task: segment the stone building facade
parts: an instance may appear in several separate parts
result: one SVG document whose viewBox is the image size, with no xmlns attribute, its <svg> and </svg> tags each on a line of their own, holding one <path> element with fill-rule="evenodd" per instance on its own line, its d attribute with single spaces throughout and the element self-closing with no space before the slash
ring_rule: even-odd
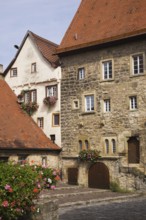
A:
<svg viewBox="0 0 146 220">
<path fill-rule="evenodd" d="M 102 157 L 100 160 L 109 168 L 109 176 L 110 182 L 118 179 L 120 185 L 124 184 L 120 180 L 120 174 L 119 170 L 122 168 L 128 169 L 134 167 L 144 172 L 146 161 L 146 152 L 145 148 L 146 140 L 146 96 L 145 92 L 146 88 L 146 68 L 145 63 L 146 47 L 146 43 L 145 39 L 135 40 L 117 44 L 107 45 L 101 48 L 95 47 L 91 50 L 82 51 L 61 57 L 62 65 L 61 104 L 61 122 L 63 153 L 62 152 L 64 172 L 64 178 L 68 180 L 68 168 L 78 168 L 78 183 L 84 185 L 88 186 L 88 173 L 90 168 L 89 164 L 79 162 L 78 157 L 80 150 L 88 148 L 99 150 Z M 142 69 L 137 72 L 137 67 Z M 82 71 L 82 78 L 80 75 Z"/>
</svg>

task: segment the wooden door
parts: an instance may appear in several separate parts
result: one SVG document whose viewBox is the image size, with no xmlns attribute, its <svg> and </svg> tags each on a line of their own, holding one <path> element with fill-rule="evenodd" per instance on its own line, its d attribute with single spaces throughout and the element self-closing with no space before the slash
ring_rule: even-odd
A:
<svg viewBox="0 0 146 220">
<path fill-rule="evenodd" d="M 131 137 L 128 141 L 128 163 L 139 163 L 140 159 L 139 144 L 139 139 L 138 141 L 136 137 Z"/>
<path fill-rule="evenodd" d="M 75 185 L 79 184 L 78 183 L 78 168 L 68 168 L 68 184 Z"/>
<path fill-rule="evenodd" d="M 88 175 L 88 183 L 89 187 L 94 188 L 108 189 L 110 184 L 109 183 L 109 171 L 107 167 L 104 163 L 99 162 L 95 164 L 90 167 Z"/>
</svg>

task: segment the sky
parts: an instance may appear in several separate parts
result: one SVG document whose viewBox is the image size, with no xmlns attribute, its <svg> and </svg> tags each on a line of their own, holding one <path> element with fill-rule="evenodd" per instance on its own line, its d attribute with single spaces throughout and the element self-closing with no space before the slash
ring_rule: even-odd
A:
<svg viewBox="0 0 146 220">
<path fill-rule="evenodd" d="M 4 69 L 7 67 L 14 57 L 17 52 L 13 45 L 20 45 L 24 37 L 28 30 L 29 30 L 42 37 L 54 42 L 55 43 L 60 44 L 61 41 L 79 6 L 81 0 L 0 0 L 0 64 L 2 64 Z"/>
</svg>

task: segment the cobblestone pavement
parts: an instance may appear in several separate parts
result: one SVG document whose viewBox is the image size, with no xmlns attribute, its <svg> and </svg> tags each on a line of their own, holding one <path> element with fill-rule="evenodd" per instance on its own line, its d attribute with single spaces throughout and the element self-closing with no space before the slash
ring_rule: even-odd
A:
<svg viewBox="0 0 146 220">
<path fill-rule="evenodd" d="M 92 205 L 80 208 L 72 208 L 74 207 L 60 209 L 59 216 L 60 214 L 59 220 L 108 220 L 146 220 L 146 197 L 142 197 L 140 198 L 134 198 L 128 201 L 118 202 L 112 202 L 110 201 L 103 204 L 96 205 Z"/>
</svg>

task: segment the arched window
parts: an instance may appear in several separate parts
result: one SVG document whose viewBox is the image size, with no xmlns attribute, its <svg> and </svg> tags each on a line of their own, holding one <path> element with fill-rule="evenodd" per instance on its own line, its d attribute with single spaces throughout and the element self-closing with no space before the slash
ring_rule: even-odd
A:
<svg viewBox="0 0 146 220">
<path fill-rule="evenodd" d="M 83 141 L 79 140 L 79 149 L 81 152 L 82 148 L 82 142 Z"/>
<path fill-rule="evenodd" d="M 107 139 L 105 139 L 105 149 L 107 154 L 109 154 L 109 140 Z"/>
<path fill-rule="evenodd" d="M 87 151 L 89 148 L 89 144 L 88 140 L 85 140 L 85 147 Z"/>
<path fill-rule="evenodd" d="M 115 155 L 116 152 L 116 143 L 115 139 L 112 139 L 112 150 Z"/>
</svg>

